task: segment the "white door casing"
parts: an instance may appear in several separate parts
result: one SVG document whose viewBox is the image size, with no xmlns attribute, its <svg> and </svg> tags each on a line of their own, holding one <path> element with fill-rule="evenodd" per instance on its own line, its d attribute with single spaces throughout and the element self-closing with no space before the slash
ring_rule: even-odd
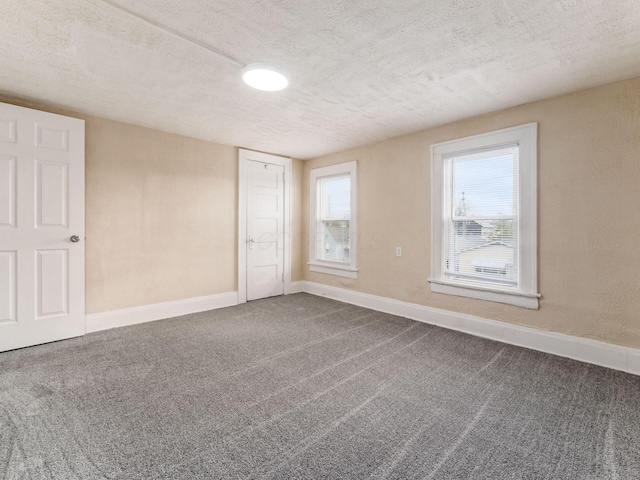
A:
<svg viewBox="0 0 640 480">
<path fill-rule="evenodd" d="M 251 300 L 290 293 L 291 286 L 290 229 L 291 159 L 247 150 L 239 149 L 239 173 L 238 278 L 238 295 L 239 303 Z"/>
<path fill-rule="evenodd" d="M 0 103 L 0 351 L 8 350 L 83 335 L 85 331 L 84 288 L 84 121 L 67 117 L 11 105 Z"/>
</svg>

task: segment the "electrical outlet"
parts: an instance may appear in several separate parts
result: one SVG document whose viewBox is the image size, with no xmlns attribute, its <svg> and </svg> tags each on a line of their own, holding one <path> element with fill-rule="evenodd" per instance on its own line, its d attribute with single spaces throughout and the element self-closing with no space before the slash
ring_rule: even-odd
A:
<svg viewBox="0 0 640 480">
<path fill-rule="evenodd" d="M 396 247 L 396 257 L 401 257 L 402 255 L 402 247 Z"/>
</svg>

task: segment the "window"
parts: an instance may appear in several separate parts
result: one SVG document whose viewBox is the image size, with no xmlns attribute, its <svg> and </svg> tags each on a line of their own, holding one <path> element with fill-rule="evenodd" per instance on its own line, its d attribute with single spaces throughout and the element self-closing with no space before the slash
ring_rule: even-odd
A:
<svg viewBox="0 0 640 480">
<path fill-rule="evenodd" d="M 538 309 L 537 276 L 536 150 L 537 140 L 537 124 L 533 123 L 480 135 L 432 145 L 431 152 L 432 226 L 432 254 L 431 291 L 500 302 L 534 309 Z"/>
<path fill-rule="evenodd" d="M 311 170 L 310 200 L 311 198 L 310 253 L 309 266 L 312 271 L 357 279 L 356 258 L 356 162 L 350 162 Z"/>
</svg>

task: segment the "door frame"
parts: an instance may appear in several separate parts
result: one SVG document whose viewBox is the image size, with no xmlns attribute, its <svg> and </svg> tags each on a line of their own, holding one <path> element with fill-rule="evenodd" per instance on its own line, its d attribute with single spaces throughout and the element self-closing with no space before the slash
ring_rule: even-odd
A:
<svg viewBox="0 0 640 480">
<path fill-rule="evenodd" d="M 247 179 L 248 161 L 255 161 L 284 167 L 284 287 L 284 295 L 291 294 L 291 202 L 292 180 L 292 158 L 285 157 L 239 148 L 238 153 L 239 164 L 238 197 L 238 223 L 237 228 L 238 252 L 238 304 L 247 303 L 247 247 L 248 243 L 247 228 Z"/>
</svg>

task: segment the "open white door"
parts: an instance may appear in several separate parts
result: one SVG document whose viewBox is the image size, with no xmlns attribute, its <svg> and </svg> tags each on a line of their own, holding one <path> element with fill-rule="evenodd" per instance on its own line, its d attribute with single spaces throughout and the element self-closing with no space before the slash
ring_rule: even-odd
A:
<svg viewBox="0 0 640 480">
<path fill-rule="evenodd" d="M 4 351 L 85 334 L 84 289 L 84 121 L 16 106 L 0 103 L 0 351 Z"/>
<path fill-rule="evenodd" d="M 240 149 L 239 227 L 239 302 L 281 295 L 287 292 L 291 277 L 290 270 L 290 227 L 289 200 L 291 165 L 291 160 L 287 158 Z"/>
</svg>

